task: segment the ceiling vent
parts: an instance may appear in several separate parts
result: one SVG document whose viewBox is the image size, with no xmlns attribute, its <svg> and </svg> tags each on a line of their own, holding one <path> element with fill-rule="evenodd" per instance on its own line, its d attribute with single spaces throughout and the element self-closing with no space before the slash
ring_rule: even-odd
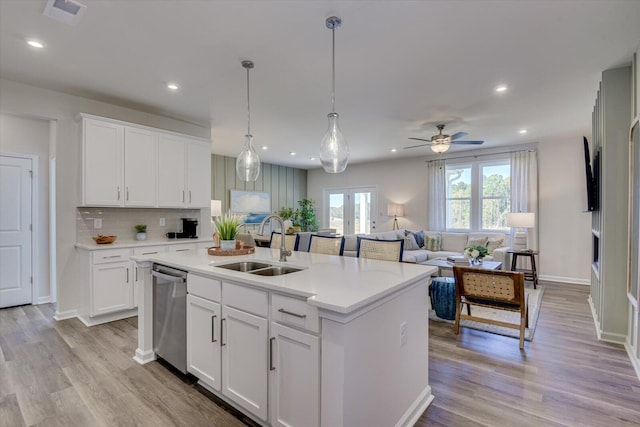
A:
<svg viewBox="0 0 640 427">
<path fill-rule="evenodd" d="M 66 24 L 69 25 L 76 25 L 86 10 L 86 6 L 72 0 L 47 0 L 43 13 L 44 15 Z"/>
</svg>

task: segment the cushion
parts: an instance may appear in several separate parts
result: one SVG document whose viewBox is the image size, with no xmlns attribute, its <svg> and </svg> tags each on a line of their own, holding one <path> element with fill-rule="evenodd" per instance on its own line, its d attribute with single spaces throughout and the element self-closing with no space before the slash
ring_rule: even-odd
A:
<svg viewBox="0 0 640 427">
<path fill-rule="evenodd" d="M 415 238 L 413 234 L 409 233 L 404 237 L 404 250 L 407 251 L 416 250 L 421 248 L 417 243 Z"/>
<path fill-rule="evenodd" d="M 425 234 L 423 230 L 414 232 L 409 230 L 405 230 L 405 235 L 412 234 L 419 248 L 422 248 L 424 245 Z"/>
<path fill-rule="evenodd" d="M 425 235 L 423 248 L 430 251 L 440 251 L 441 249 L 441 236 L 442 235 L 439 234 L 435 235 Z"/>
<path fill-rule="evenodd" d="M 467 243 L 467 247 L 476 246 L 487 246 L 488 238 L 487 236 L 479 237 L 471 237 L 471 235 L 468 239 Z"/>
<path fill-rule="evenodd" d="M 502 237 L 499 238 L 497 237 L 493 238 L 489 238 L 486 246 L 488 250 L 489 254 L 493 254 L 493 251 L 498 248 L 501 247 L 504 242 L 504 238 Z"/>
<path fill-rule="evenodd" d="M 468 233 L 441 233 L 442 238 L 441 249 L 442 250 L 462 253 L 467 246 L 468 237 Z"/>
</svg>

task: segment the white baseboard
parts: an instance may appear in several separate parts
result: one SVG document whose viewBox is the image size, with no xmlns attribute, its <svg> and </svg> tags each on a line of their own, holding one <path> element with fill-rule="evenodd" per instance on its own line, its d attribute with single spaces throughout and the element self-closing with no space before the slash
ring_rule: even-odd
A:
<svg viewBox="0 0 640 427">
<path fill-rule="evenodd" d="M 422 414 L 428 407 L 434 399 L 434 397 L 431 391 L 431 387 L 427 386 L 420 394 L 416 400 L 407 411 L 401 418 L 396 425 L 396 427 L 403 426 L 413 426 L 418 420 Z"/>
<path fill-rule="evenodd" d="M 150 350 L 145 352 L 138 348 L 139 349 L 136 349 L 135 355 L 133 358 L 136 362 L 142 365 L 150 362 L 156 360 L 156 356 L 154 352 Z"/>
<path fill-rule="evenodd" d="M 38 297 L 36 300 L 35 305 L 45 304 L 48 303 L 52 302 L 50 296 L 47 296 L 43 297 Z"/>
<path fill-rule="evenodd" d="M 570 277 L 557 276 L 543 275 L 539 275 L 539 280 L 546 281 L 562 283 L 576 284 L 583 285 L 590 285 L 590 279 L 585 279 Z"/>
<path fill-rule="evenodd" d="M 629 344 L 628 342 L 625 342 L 624 346 L 634 368 L 639 380 L 640 380 L 640 360 L 636 357 L 635 357 L 633 349 Z"/>
<path fill-rule="evenodd" d="M 139 311 L 135 307 L 134 309 L 123 311 L 92 317 L 84 315 L 76 317 L 86 326 L 88 327 L 110 322 L 127 318 L 137 316 Z"/>
<path fill-rule="evenodd" d="M 59 321 L 78 317 L 78 311 L 74 309 L 75 310 L 60 311 L 56 311 L 53 318 L 57 321 Z"/>
</svg>

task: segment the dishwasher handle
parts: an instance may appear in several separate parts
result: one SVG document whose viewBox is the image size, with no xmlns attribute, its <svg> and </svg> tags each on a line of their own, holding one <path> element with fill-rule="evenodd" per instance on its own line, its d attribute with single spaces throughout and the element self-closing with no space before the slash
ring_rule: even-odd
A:
<svg viewBox="0 0 640 427">
<path fill-rule="evenodd" d="M 185 278 L 181 277 L 158 272 L 159 271 L 152 270 L 151 273 L 153 276 L 172 282 L 180 283 L 184 283 L 185 282 Z"/>
</svg>

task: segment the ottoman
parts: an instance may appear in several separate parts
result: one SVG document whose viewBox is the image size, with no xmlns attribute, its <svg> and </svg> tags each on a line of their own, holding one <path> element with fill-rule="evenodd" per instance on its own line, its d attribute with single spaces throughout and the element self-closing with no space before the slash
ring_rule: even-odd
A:
<svg viewBox="0 0 640 427">
<path fill-rule="evenodd" d="M 451 320 L 455 320 L 456 308 L 456 296 L 455 281 L 453 277 L 437 277 L 432 278 L 431 289 L 431 293 L 433 301 L 433 307 L 435 310 L 437 316 L 442 319 Z"/>
</svg>

